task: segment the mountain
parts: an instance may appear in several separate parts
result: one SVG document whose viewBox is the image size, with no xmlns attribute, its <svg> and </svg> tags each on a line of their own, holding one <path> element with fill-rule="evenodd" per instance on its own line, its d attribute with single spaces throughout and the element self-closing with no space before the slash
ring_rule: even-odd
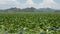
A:
<svg viewBox="0 0 60 34">
<path fill-rule="evenodd" d="M 37 9 L 33 7 L 21 9 L 19 8 L 14 7 L 16 8 L 11 8 L 3 10 L 0 10 L 0 12 L 60 12 L 60 10 L 58 10 L 50 8 L 41 8 Z"/>
<path fill-rule="evenodd" d="M 60 10 L 56 10 L 55 12 L 60 12 Z"/>
<path fill-rule="evenodd" d="M 16 12 L 21 11 L 21 9 L 14 7 L 16 8 L 12 8 L 4 10 L 4 11 L 9 12 Z"/>
<path fill-rule="evenodd" d="M 32 7 L 28 8 L 22 9 L 22 11 L 27 12 L 32 12 L 36 11 L 36 8 Z"/>
<path fill-rule="evenodd" d="M 49 12 L 54 12 L 55 10 L 56 9 L 46 8 L 42 8 L 38 9 L 38 11 Z"/>
</svg>

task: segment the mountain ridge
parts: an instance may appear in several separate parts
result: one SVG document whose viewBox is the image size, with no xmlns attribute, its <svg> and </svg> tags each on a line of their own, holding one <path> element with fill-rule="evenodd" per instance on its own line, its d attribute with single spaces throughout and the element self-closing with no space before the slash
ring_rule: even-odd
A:
<svg viewBox="0 0 60 34">
<path fill-rule="evenodd" d="M 6 10 L 0 10 L 0 12 L 60 12 L 60 10 L 56 9 L 48 8 L 41 8 L 37 9 L 33 7 L 27 8 L 22 9 L 14 7 L 15 8 L 4 9 Z"/>
</svg>

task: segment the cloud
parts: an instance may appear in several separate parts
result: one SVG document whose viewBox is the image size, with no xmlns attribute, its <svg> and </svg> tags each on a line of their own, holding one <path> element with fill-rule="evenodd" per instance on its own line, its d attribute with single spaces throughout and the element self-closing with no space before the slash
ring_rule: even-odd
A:
<svg viewBox="0 0 60 34">
<path fill-rule="evenodd" d="M 56 9 L 60 9 L 60 5 L 59 5 L 52 0 L 43 0 L 43 2 L 39 4 L 34 3 L 33 0 L 27 0 L 26 3 L 22 3 L 17 0 L 0 0 L 0 9 L 5 9 L 13 7 L 22 8 L 30 7 L 41 8 L 51 8 Z"/>
<path fill-rule="evenodd" d="M 34 4 L 32 0 L 27 0 L 25 4 L 26 7 L 33 7 Z"/>
<path fill-rule="evenodd" d="M 26 3 L 23 4 L 22 2 L 21 5 L 18 7 L 23 8 L 32 7 L 36 7 L 36 4 L 32 1 L 34 0 L 27 0 Z"/>
<path fill-rule="evenodd" d="M 8 9 L 6 8 L 16 7 L 20 5 L 21 3 L 16 0 L 0 0 L 0 9 Z"/>
<path fill-rule="evenodd" d="M 34 4 L 32 0 L 27 0 L 26 3 L 26 4 L 30 5 Z"/>
<path fill-rule="evenodd" d="M 55 0 L 43 0 L 43 2 L 39 4 L 39 6 L 37 7 L 42 8 L 51 8 L 56 9 L 60 9 L 59 5 L 60 6 L 59 4 L 58 6 L 58 4 L 53 1 Z"/>
<path fill-rule="evenodd" d="M 27 7 L 33 7 L 37 8 L 37 5 L 39 4 L 34 3 L 33 0 L 27 0 L 24 6 Z"/>
<path fill-rule="evenodd" d="M 27 0 L 26 3 L 22 4 L 24 3 L 21 3 L 17 0 L 0 0 L 0 9 L 5 9 L 13 7 L 21 8 L 32 7 L 36 7 L 36 4 L 31 0 Z"/>
</svg>

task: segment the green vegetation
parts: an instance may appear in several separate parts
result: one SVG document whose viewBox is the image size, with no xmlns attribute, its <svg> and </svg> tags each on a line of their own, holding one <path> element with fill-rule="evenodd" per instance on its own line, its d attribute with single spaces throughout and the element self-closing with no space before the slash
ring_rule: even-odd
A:
<svg viewBox="0 0 60 34">
<path fill-rule="evenodd" d="M 47 13 L 49 12 L 45 13 L 41 12 L 42 13 L 38 12 L 22 12 L 18 13 L 0 13 L 0 34 L 4 34 L 7 30 L 8 32 L 8 33 L 12 34 L 16 34 L 14 33 L 18 34 L 19 32 L 22 28 L 25 29 L 23 33 L 24 34 L 41 34 L 39 33 L 43 34 L 41 33 L 50 34 L 60 34 L 60 29 L 59 31 L 60 27 L 60 13 Z"/>
</svg>

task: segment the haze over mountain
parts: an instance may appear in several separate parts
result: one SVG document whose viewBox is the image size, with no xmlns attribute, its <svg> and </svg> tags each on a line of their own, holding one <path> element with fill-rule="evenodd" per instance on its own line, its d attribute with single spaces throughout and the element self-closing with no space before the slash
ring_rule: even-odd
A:
<svg viewBox="0 0 60 34">
<path fill-rule="evenodd" d="M 50 8 L 41 8 L 37 9 L 33 7 L 24 8 L 24 9 L 17 8 L 15 7 L 16 8 L 11 8 L 3 10 L 0 10 L 0 12 L 60 12 L 60 10 L 58 10 Z"/>
</svg>

